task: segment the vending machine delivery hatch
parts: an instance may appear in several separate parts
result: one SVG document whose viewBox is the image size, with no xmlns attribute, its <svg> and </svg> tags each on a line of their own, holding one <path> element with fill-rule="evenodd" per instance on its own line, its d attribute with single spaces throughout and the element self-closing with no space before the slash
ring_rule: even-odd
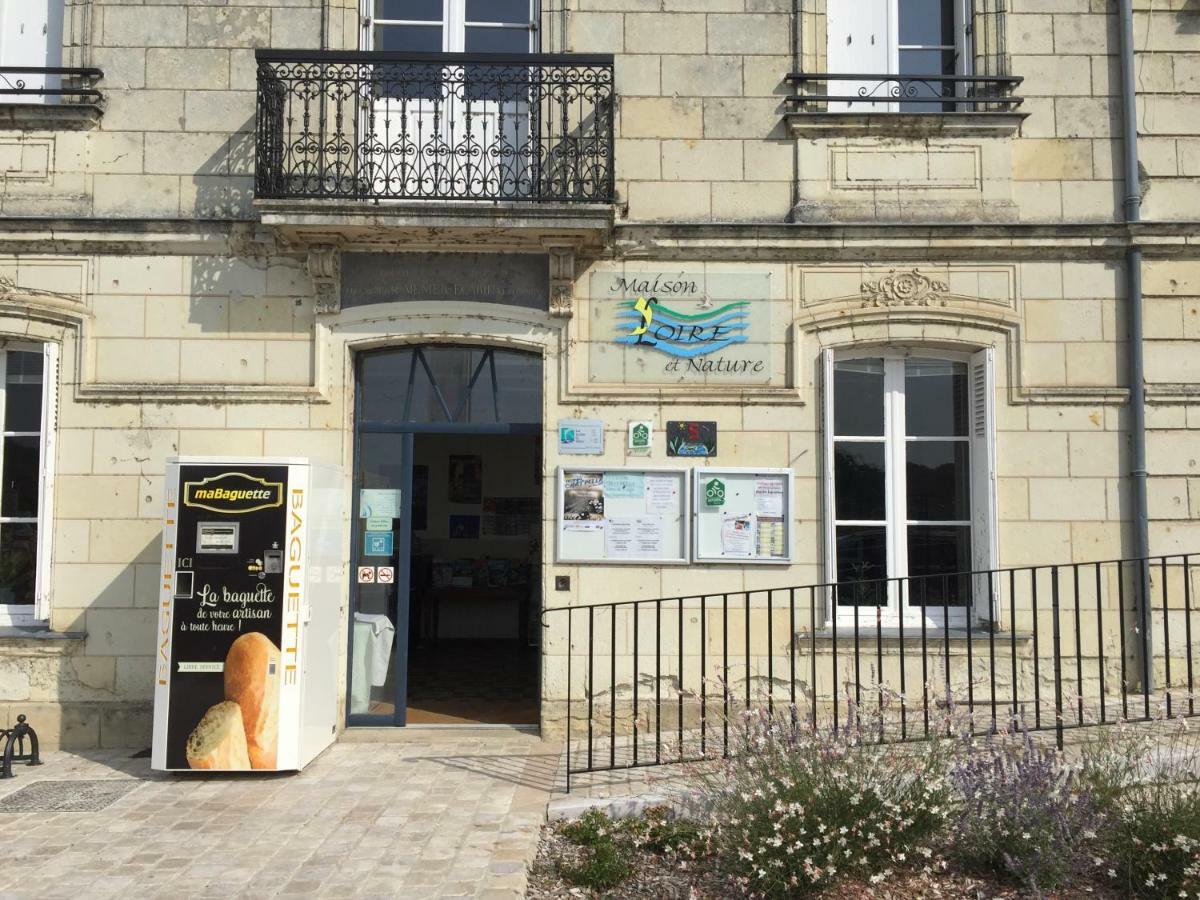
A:
<svg viewBox="0 0 1200 900">
<path fill-rule="evenodd" d="M 156 652 L 152 766 L 156 770 L 299 770 L 332 742 L 336 730 L 338 634 L 343 577 L 341 482 L 339 470 L 300 459 L 183 457 L 167 460 L 162 566 Z"/>
</svg>

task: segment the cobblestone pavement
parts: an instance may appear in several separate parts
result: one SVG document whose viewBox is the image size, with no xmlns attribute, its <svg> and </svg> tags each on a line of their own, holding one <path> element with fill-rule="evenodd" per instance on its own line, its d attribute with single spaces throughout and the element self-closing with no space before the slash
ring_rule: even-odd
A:
<svg viewBox="0 0 1200 900">
<path fill-rule="evenodd" d="M 0 782 L 0 898 L 189 897 L 518 897 L 524 893 L 527 863 L 534 857 L 560 747 L 520 733 L 413 731 L 387 742 L 340 742 L 298 775 L 195 776 L 151 773 L 148 759 L 131 759 L 131 751 L 106 751 L 86 754 L 48 753 L 41 768 L 16 767 L 18 778 Z M 131 790 L 103 810 L 90 812 L 4 812 L 5 798 L 33 782 L 108 780 L 131 781 Z"/>
</svg>

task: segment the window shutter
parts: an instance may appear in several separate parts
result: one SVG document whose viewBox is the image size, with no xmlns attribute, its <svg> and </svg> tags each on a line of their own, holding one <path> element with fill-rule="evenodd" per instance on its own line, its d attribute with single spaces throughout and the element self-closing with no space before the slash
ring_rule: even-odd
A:
<svg viewBox="0 0 1200 900">
<path fill-rule="evenodd" d="M 57 67 L 62 65 L 62 37 L 64 0 L 0 0 L 0 61 L 9 66 L 32 67 Z M 20 77 L 28 89 L 58 89 L 61 80 L 59 76 L 28 74 Z M 12 95 L 8 100 L 18 102 L 43 102 L 54 99 L 35 94 L 31 95 Z"/>
<path fill-rule="evenodd" d="M 56 439 L 58 420 L 58 404 L 60 372 L 60 344 L 49 342 L 43 344 L 42 438 L 40 444 L 40 483 L 35 615 L 39 621 L 49 620 L 50 607 L 53 542 L 55 523 L 53 500 L 54 466 L 56 455 Z"/>
<path fill-rule="evenodd" d="M 831 0 L 827 7 L 827 72 L 834 73 L 883 75 L 893 70 L 893 0 Z M 887 99 L 888 83 L 880 84 L 880 78 L 858 81 L 830 81 L 829 94 L 848 96 L 858 96 L 860 91 Z M 831 102 L 828 106 L 830 112 L 866 112 L 887 110 L 888 102 Z"/>
<path fill-rule="evenodd" d="M 971 416 L 970 428 L 971 446 L 972 566 L 977 572 L 998 568 L 996 482 L 994 349 L 989 347 L 972 354 L 970 364 Z M 987 576 L 979 576 L 974 590 L 976 615 L 991 622 L 995 608 L 995 598 L 1000 586 L 994 578 L 990 597 Z"/>
</svg>

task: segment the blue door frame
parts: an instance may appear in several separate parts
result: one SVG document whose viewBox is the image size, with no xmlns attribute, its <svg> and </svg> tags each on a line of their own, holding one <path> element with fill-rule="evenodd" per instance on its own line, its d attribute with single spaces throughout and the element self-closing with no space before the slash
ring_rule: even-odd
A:
<svg viewBox="0 0 1200 900">
<path fill-rule="evenodd" d="M 416 434 L 495 435 L 536 435 L 542 432 L 539 424 L 400 423 L 368 421 L 357 427 L 354 455 L 352 514 L 353 525 L 351 575 L 355 572 L 362 553 L 359 531 L 360 480 L 359 450 L 357 436 L 361 434 L 395 434 L 399 441 L 401 506 L 396 548 L 396 620 L 392 656 L 394 671 L 394 712 L 392 716 L 351 712 L 348 702 L 346 724 L 350 726 L 405 726 L 407 713 L 409 622 L 411 599 L 411 536 L 413 452 Z M 347 657 L 347 686 L 348 690 L 353 676 L 353 612 L 358 606 L 358 585 L 356 577 L 351 577 L 349 643 Z"/>
</svg>

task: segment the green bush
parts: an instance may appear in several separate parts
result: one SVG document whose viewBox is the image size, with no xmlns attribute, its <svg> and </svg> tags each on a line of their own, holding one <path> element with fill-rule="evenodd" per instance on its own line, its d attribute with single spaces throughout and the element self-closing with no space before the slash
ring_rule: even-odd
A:
<svg viewBox="0 0 1200 900">
<path fill-rule="evenodd" d="M 558 869 L 563 878 L 572 883 L 596 891 L 610 890 L 618 886 L 630 876 L 632 867 L 626 856 L 627 849 L 611 840 L 603 840 L 585 848 L 583 858 L 578 864 L 561 864 Z"/>
</svg>

